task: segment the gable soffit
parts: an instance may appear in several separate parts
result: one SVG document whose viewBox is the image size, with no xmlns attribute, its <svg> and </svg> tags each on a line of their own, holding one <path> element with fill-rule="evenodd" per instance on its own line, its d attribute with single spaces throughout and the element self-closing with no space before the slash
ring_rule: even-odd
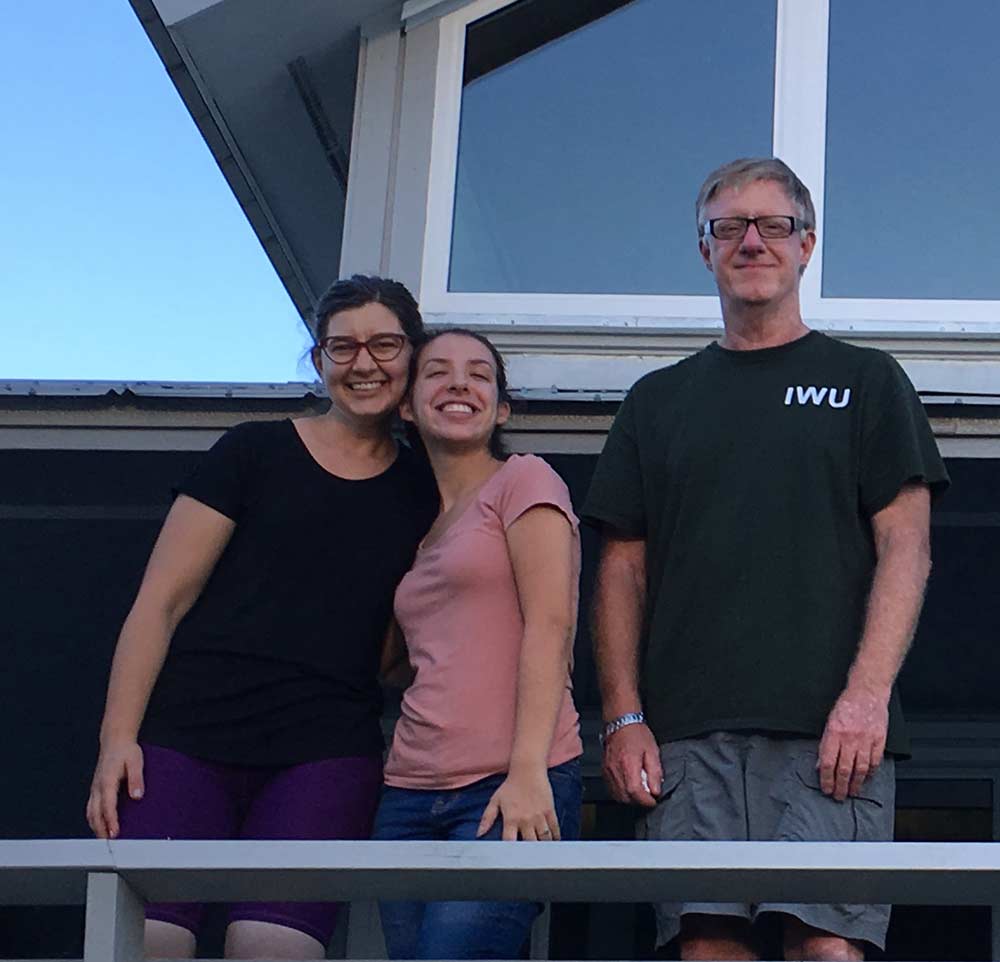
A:
<svg viewBox="0 0 1000 962">
<path fill-rule="evenodd" d="M 271 262 L 300 313 L 307 316 L 318 296 L 338 274 L 344 213 L 347 159 L 350 155 L 361 24 L 390 8 L 399 18 L 400 0 L 298 0 L 293 4 L 278 4 L 268 0 L 129 0 Z"/>
</svg>

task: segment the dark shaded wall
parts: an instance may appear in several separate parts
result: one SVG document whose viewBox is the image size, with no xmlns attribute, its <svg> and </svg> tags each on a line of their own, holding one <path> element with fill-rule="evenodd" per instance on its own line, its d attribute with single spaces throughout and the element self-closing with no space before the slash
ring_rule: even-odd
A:
<svg viewBox="0 0 1000 962">
<path fill-rule="evenodd" d="M 0 680 L 0 767 L 6 788 L 0 795 L 0 838 L 77 837 L 88 835 L 83 810 L 93 764 L 106 678 L 117 632 L 137 588 L 146 559 L 171 498 L 170 486 L 188 471 L 200 455 L 187 452 L 0 451 L 0 642 L 7 659 Z M 934 569 L 919 634 L 901 680 L 904 703 L 910 715 L 939 718 L 978 716 L 1000 718 L 1000 688 L 994 648 L 1000 605 L 1000 460 L 951 460 L 953 489 L 936 509 L 933 533 Z M 0 956 L 78 953 L 79 910 L 0 910 Z M 597 534 L 585 527 L 582 609 L 575 670 L 577 701 L 584 712 L 597 713 L 599 706 L 586 621 L 598 546 Z M 548 459 L 567 480 L 576 504 L 582 503 L 595 458 L 581 455 L 554 455 Z"/>
<path fill-rule="evenodd" d="M 81 807 L 69 799 L 82 798 L 94 756 L 104 686 L 117 631 L 133 597 L 161 519 L 171 500 L 171 485 L 188 471 L 200 455 L 190 452 L 0 451 L 0 608 L 4 613 L 2 633 L 7 662 L 0 689 L 0 716 L 4 723 L 3 771 L 18 771 L 18 782 L 33 801 L 26 806 L 16 797 L 0 798 L 0 833 L 6 837 L 62 837 L 86 834 Z M 1000 689 L 994 639 L 1000 613 L 1000 460 L 951 460 L 953 487 L 935 510 L 933 537 L 934 567 L 918 637 L 900 679 L 905 706 L 911 716 L 1000 716 Z M 598 535 L 583 526 L 584 570 L 575 675 L 577 700 L 582 710 L 596 710 L 599 704 L 586 616 L 598 551 Z M 576 505 L 583 501 L 595 458 L 583 455 L 549 455 L 549 460 L 568 482 Z"/>
</svg>

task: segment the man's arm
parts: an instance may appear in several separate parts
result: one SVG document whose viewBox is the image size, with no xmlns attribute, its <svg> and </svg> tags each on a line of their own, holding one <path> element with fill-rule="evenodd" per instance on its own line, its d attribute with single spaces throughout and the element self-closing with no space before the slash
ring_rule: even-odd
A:
<svg viewBox="0 0 1000 962">
<path fill-rule="evenodd" d="M 628 538 L 606 534 L 597 575 L 593 607 L 593 633 L 596 665 L 602 700 L 603 719 L 606 723 L 625 714 L 642 711 L 638 682 L 639 668 L 639 645 L 646 605 L 646 544 L 644 538 Z M 603 765 L 605 778 L 616 800 L 653 807 L 661 789 L 662 775 L 658 746 L 650 729 L 645 724 L 631 724 L 612 734 L 605 743 Z M 648 775 L 648 790 L 642 783 L 642 770 Z"/>
<path fill-rule="evenodd" d="M 888 727 L 888 706 L 893 684 L 914 636 L 930 566 L 930 491 L 924 483 L 906 483 L 892 502 L 871 517 L 877 557 L 863 633 L 845 687 L 829 715 L 819 747 L 818 766 L 822 790 L 840 800 L 858 793 L 866 777 L 882 763 Z"/>
</svg>

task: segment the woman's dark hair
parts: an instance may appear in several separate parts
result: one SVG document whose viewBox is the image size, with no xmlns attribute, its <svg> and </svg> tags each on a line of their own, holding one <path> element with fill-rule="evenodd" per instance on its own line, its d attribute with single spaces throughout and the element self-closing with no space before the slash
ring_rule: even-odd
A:
<svg viewBox="0 0 1000 962">
<path fill-rule="evenodd" d="M 425 336 L 423 320 L 416 302 L 409 290 L 400 282 L 376 276 L 354 274 L 350 278 L 336 280 L 318 301 L 313 312 L 313 330 L 317 344 L 326 335 L 330 318 L 341 311 L 362 307 L 370 303 L 382 304 L 396 316 L 404 333 L 416 344 Z"/>
<path fill-rule="evenodd" d="M 415 344 L 410 360 L 408 392 L 412 392 L 415 383 L 420 357 L 427 346 L 440 337 L 447 335 L 458 335 L 473 339 L 487 348 L 495 364 L 498 404 L 511 404 L 505 362 L 503 356 L 487 337 L 470 329 L 459 327 L 449 327 L 428 332 Z M 489 440 L 489 451 L 493 457 L 504 461 L 508 456 L 502 436 L 502 426 L 498 424 L 494 428 Z M 407 435 L 412 446 L 419 441 L 419 436 L 412 422 L 406 422 Z"/>
</svg>

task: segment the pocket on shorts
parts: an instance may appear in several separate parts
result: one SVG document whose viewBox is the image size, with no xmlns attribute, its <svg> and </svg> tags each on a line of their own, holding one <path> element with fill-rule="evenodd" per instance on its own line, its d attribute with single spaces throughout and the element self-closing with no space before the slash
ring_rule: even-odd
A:
<svg viewBox="0 0 1000 962">
<path fill-rule="evenodd" d="M 661 761 L 663 769 L 663 778 L 661 790 L 658 801 L 663 802 L 672 797 L 682 784 L 686 776 L 686 757 L 682 755 L 663 758 L 661 753 Z"/>
<path fill-rule="evenodd" d="M 776 835 L 778 839 L 804 841 L 869 841 L 892 840 L 894 781 L 892 761 L 888 760 L 865 781 L 859 794 L 840 802 L 822 791 L 814 753 L 810 753 L 795 758 L 790 775 L 786 780 L 787 792 L 783 800 L 787 808 L 779 823 Z"/>
<path fill-rule="evenodd" d="M 893 841 L 895 785 L 894 758 L 885 758 L 880 766 L 866 778 L 859 795 L 851 798 L 855 815 L 857 841 Z"/>
<path fill-rule="evenodd" d="M 665 752 L 661 750 L 661 758 L 663 773 L 663 780 L 657 806 L 638 821 L 637 828 L 637 838 L 641 840 L 683 840 L 692 838 L 691 821 L 683 801 L 683 788 L 686 778 L 686 757 L 682 755 L 674 755 L 664 758 Z"/>
</svg>

